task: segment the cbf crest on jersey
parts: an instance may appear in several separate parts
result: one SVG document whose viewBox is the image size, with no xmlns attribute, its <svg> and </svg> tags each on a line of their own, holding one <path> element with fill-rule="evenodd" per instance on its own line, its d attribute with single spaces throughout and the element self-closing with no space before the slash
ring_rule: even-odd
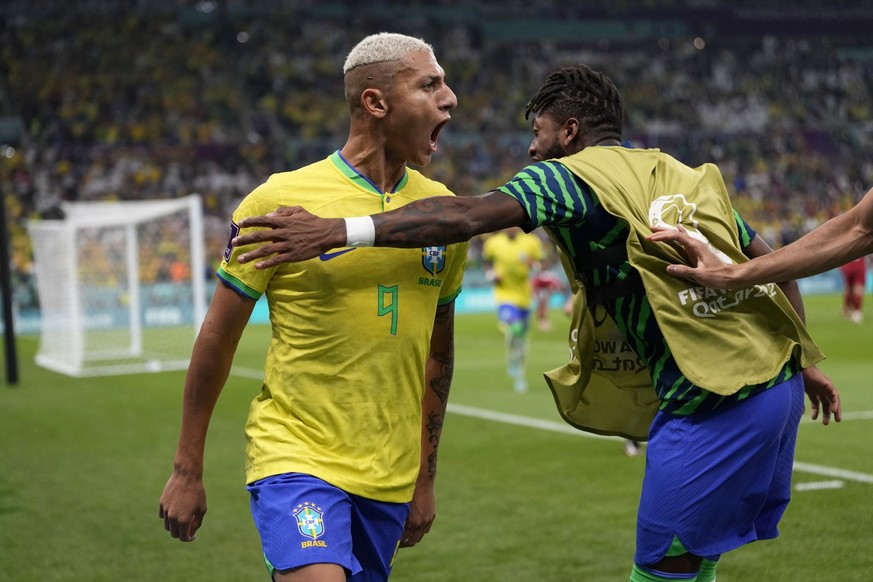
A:
<svg viewBox="0 0 873 582">
<path fill-rule="evenodd" d="M 297 521 L 298 528 L 302 535 L 315 539 L 324 533 L 323 511 L 313 503 L 306 502 L 295 509 L 293 514 Z"/>
<path fill-rule="evenodd" d="M 433 276 L 442 271 L 445 265 L 445 246 L 434 246 L 430 247 L 423 247 L 421 251 L 422 255 L 422 266 Z"/>
</svg>

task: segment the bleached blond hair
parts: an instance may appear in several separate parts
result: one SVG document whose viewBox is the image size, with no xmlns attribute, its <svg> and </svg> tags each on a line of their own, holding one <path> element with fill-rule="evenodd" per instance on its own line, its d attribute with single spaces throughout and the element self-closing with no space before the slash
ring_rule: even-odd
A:
<svg viewBox="0 0 873 582">
<path fill-rule="evenodd" d="M 383 62 L 400 61 L 412 53 L 426 50 L 433 53 L 433 47 L 421 39 L 401 34 L 384 32 L 365 37 L 351 50 L 346 59 L 343 68 L 344 74 L 359 66 Z"/>
</svg>

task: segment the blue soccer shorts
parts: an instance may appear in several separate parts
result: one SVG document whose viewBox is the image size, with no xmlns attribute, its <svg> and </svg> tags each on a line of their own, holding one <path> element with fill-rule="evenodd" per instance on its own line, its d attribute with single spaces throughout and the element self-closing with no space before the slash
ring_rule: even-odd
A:
<svg viewBox="0 0 873 582">
<path fill-rule="evenodd" d="M 715 560 L 722 554 L 755 540 L 775 538 L 778 534 L 777 526 L 789 502 L 794 452 L 798 425 L 803 413 L 804 393 L 802 376 L 798 374 L 789 380 L 744 400 L 714 411 L 682 416 L 659 413 L 651 426 L 647 449 L 647 460 L 638 514 L 635 562 L 640 565 L 654 564 L 664 557 L 676 536 L 689 553 Z"/>
<path fill-rule="evenodd" d="M 315 563 L 333 563 L 341 565 L 355 582 L 379 582 L 387 580 L 393 565 L 409 508 L 408 503 L 392 503 L 376 501 L 350 494 L 318 478 L 306 474 L 288 473 L 266 478 L 249 484 L 250 505 L 255 524 L 261 538 L 265 561 L 269 571 L 292 569 Z"/>
<path fill-rule="evenodd" d="M 530 315 L 530 310 L 521 308 L 515 305 L 509 304 L 500 304 L 497 311 L 498 321 L 502 324 L 510 328 L 515 325 L 519 327 L 520 331 L 526 331 Z"/>
</svg>

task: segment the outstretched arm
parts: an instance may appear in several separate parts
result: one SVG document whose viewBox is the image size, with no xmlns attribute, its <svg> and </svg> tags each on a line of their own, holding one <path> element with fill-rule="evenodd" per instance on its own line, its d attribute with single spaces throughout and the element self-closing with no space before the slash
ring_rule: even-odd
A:
<svg viewBox="0 0 873 582">
<path fill-rule="evenodd" d="M 706 246 L 690 237 L 684 230 L 676 231 L 657 230 L 648 240 L 674 242 L 683 246 L 690 265 L 672 265 L 667 268 L 669 273 L 694 280 L 709 288 L 743 288 L 754 284 L 775 281 L 785 281 L 809 276 L 826 271 L 873 252 L 873 189 L 871 189 L 858 204 L 845 213 L 833 218 L 791 244 L 767 255 L 739 265 L 725 265 Z"/>
<path fill-rule="evenodd" d="M 802 370 L 805 391 L 810 401 L 811 419 L 818 420 L 820 416 L 823 425 L 829 425 L 832 416 L 836 422 L 841 422 L 841 404 L 839 394 L 832 381 L 816 365 Z M 802 297 L 796 281 L 792 280 L 777 283 L 802 321 L 805 323 L 805 312 Z M 774 253 L 766 242 L 757 235 L 743 252 L 752 260 L 759 260 Z"/>
<path fill-rule="evenodd" d="M 447 244 L 467 241 L 477 235 L 496 231 L 513 226 L 521 226 L 529 222 L 526 211 L 516 199 L 499 191 L 493 191 L 476 197 L 434 197 L 418 201 L 391 212 L 372 216 L 375 226 L 375 246 L 391 246 L 416 247 Z"/>
<path fill-rule="evenodd" d="M 525 224 L 529 221 L 526 211 L 516 199 L 501 192 L 493 191 L 479 196 L 463 197 L 440 196 L 422 199 L 391 211 L 372 216 L 375 232 L 374 246 L 411 248 L 449 244 L 468 240 L 476 235 Z M 234 246 L 261 245 L 239 256 L 240 263 L 255 261 L 258 269 L 268 268 L 279 264 L 307 260 L 331 249 L 349 246 L 345 220 L 341 218 L 320 218 L 299 207 L 283 207 L 267 215 L 247 218 L 240 222 L 240 228 L 262 227 L 266 229 L 246 233 L 233 239 Z"/>
</svg>

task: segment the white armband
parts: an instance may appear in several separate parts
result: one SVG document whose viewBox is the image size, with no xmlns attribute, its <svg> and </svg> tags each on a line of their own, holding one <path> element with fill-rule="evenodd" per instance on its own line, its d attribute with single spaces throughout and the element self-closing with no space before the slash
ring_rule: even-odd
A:
<svg viewBox="0 0 873 582">
<path fill-rule="evenodd" d="M 363 217 L 353 217 L 344 219 L 347 232 L 347 241 L 346 246 L 351 247 L 370 247 L 374 245 L 375 239 L 375 224 L 370 216 Z"/>
</svg>

